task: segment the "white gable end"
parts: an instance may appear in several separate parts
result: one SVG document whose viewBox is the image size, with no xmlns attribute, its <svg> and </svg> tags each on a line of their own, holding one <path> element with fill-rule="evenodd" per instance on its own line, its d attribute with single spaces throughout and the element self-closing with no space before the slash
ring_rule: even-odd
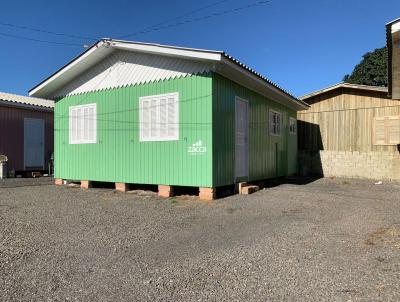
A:
<svg viewBox="0 0 400 302">
<path fill-rule="evenodd" d="M 394 23 L 391 27 L 392 31 L 392 33 L 398 32 L 396 31 L 400 31 L 400 21 L 396 22 L 398 23 Z"/>
<path fill-rule="evenodd" d="M 164 56 L 159 56 L 150 54 L 134 53 L 127 51 L 117 51 L 96 65 L 88 69 L 66 85 L 61 89 L 53 92 L 53 98 L 60 97 L 107 89 L 127 86 L 192 75 L 210 71 L 212 70 L 212 63 L 194 61 Z"/>
</svg>

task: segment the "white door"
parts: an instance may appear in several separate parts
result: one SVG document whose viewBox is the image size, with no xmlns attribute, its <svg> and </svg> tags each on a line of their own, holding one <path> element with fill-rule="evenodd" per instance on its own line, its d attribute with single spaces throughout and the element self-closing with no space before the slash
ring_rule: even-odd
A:
<svg viewBox="0 0 400 302">
<path fill-rule="evenodd" d="M 34 168 L 40 168 L 44 169 L 44 156 L 45 158 L 44 149 L 45 145 L 44 134 L 44 120 L 42 119 L 24 118 L 24 163 L 25 169 Z"/>
<path fill-rule="evenodd" d="M 239 178 L 248 178 L 248 102 L 240 98 L 236 97 L 235 102 L 235 181 Z"/>
</svg>

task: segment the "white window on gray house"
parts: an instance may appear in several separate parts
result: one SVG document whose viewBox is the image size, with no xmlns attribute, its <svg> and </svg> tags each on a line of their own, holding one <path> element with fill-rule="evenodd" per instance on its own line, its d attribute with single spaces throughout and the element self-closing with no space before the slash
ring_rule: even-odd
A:
<svg viewBox="0 0 400 302">
<path fill-rule="evenodd" d="M 384 116 L 380 117 L 375 117 L 373 124 L 373 145 L 395 145 L 400 144 L 400 116 Z"/>
<path fill-rule="evenodd" d="M 297 120 L 295 118 L 291 117 L 289 119 L 289 133 L 293 135 L 295 135 L 297 131 Z"/>
<path fill-rule="evenodd" d="M 139 117 L 140 141 L 170 141 L 179 139 L 179 93 L 171 93 L 167 94 L 142 97 L 139 100 Z"/>
<path fill-rule="evenodd" d="M 281 121 L 282 121 L 281 117 L 281 113 L 270 109 L 269 116 L 270 134 L 276 136 L 280 136 L 281 134 Z"/>
<path fill-rule="evenodd" d="M 85 105 L 73 106 L 69 107 L 69 144 L 85 144 L 96 143 L 97 129 L 97 125 L 96 104 L 89 104 Z"/>
</svg>

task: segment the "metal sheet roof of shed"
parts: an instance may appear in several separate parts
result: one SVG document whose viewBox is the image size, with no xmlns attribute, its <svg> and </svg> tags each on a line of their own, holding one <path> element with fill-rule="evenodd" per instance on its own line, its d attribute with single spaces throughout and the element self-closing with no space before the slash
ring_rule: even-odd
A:
<svg viewBox="0 0 400 302">
<path fill-rule="evenodd" d="M 305 100 L 315 96 L 323 94 L 336 89 L 343 88 L 354 89 L 358 90 L 371 91 L 378 92 L 387 93 L 388 89 L 387 87 L 373 86 L 355 84 L 345 83 L 339 83 L 332 86 L 327 87 L 300 97 L 301 100 Z"/>
<path fill-rule="evenodd" d="M 7 102 L 11 104 L 19 104 L 32 106 L 46 108 L 54 108 L 54 101 L 40 98 L 32 97 L 25 96 L 8 93 L 2 92 L 0 92 L 0 101 Z"/>
</svg>

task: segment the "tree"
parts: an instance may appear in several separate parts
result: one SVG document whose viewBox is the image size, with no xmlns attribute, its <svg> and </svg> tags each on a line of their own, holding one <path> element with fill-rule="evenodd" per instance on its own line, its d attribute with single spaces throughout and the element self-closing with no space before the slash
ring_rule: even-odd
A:
<svg viewBox="0 0 400 302">
<path fill-rule="evenodd" d="M 376 49 L 372 52 L 369 52 L 363 55 L 363 58 L 359 64 L 355 66 L 354 70 L 352 71 L 351 75 L 345 75 L 343 79 L 344 82 L 354 84 L 358 84 L 374 86 L 388 86 L 387 69 L 387 57 L 388 53 L 386 47 Z"/>
</svg>

